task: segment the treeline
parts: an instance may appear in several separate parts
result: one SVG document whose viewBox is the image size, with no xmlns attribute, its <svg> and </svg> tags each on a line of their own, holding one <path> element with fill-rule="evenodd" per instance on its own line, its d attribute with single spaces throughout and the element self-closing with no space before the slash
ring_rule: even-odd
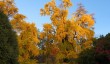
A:
<svg viewBox="0 0 110 64">
<path fill-rule="evenodd" d="M 93 47 L 91 49 L 87 49 L 83 51 L 80 53 L 78 58 L 77 61 L 79 64 L 110 64 L 110 33 L 109 33 L 105 36 L 102 35 L 98 38 L 94 38 L 93 43 Z"/>
<path fill-rule="evenodd" d="M 59 5 L 56 4 L 55 0 L 51 0 L 51 1 L 44 5 L 44 8 L 40 10 L 42 12 L 40 14 L 43 16 L 50 16 L 51 23 L 45 23 L 43 26 L 43 30 L 41 31 L 39 31 L 36 27 L 34 23 L 30 23 L 25 21 L 26 16 L 25 16 L 22 14 L 18 13 L 18 8 L 15 7 L 14 1 L 8 0 L 4 0 L 6 1 L 0 1 L 0 64 L 34 64 L 38 63 L 51 64 L 61 64 L 65 63 L 72 64 L 109 64 L 110 62 L 110 48 L 109 42 L 110 38 L 110 34 L 105 35 L 107 36 L 102 36 L 99 38 L 94 38 L 94 25 L 95 21 L 93 15 L 94 14 L 89 14 L 85 9 L 82 4 L 77 5 L 79 6 L 77 10 L 73 13 L 71 18 L 69 20 L 68 17 L 68 8 L 72 6 L 72 2 L 69 0 L 61 0 L 61 4 Z"/>
</svg>

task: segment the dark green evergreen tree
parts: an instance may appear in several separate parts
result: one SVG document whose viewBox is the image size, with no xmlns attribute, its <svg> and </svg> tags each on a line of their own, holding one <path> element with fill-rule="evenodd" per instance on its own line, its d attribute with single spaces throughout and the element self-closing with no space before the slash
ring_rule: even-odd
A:
<svg viewBox="0 0 110 64">
<path fill-rule="evenodd" d="M 15 32 L 14 33 L 14 29 L 13 31 L 12 28 L 8 18 L 4 13 L 0 11 L 0 64 L 18 64 L 17 60 L 18 54 L 18 45 Z"/>
</svg>

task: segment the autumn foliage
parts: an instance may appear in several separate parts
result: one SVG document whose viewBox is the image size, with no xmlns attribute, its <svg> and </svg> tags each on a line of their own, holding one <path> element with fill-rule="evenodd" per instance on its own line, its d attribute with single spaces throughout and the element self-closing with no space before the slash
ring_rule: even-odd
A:
<svg viewBox="0 0 110 64">
<path fill-rule="evenodd" d="M 18 46 L 18 48 L 16 50 L 17 45 L 16 45 L 14 49 L 11 49 L 17 51 L 16 54 L 16 63 L 19 62 L 19 64 L 34 64 L 38 63 L 55 64 L 61 64 L 65 63 L 74 64 L 80 63 L 78 64 L 95 64 L 93 63 L 101 64 L 100 61 L 110 61 L 110 53 L 109 46 L 110 48 L 108 41 L 109 43 L 109 36 L 104 37 L 94 40 L 94 27 L 95 21 L 93 15 L 88 13 L 82 4 L 78 4 L 78 8 L 75 12 L 71 13 L 71 16 L 69 16 L 69 8 L 74 5 L 73 4 L 71 1 L 72 0 L 60 0 L 60 4 L 58 5 L 55 0 L 52 0 L 44 5 L 44 8 L 40 9 L 40 12 L 41 16 L 50 16 L 50 21 L 52 22 L 43 24 L 43 30 L 36 28 L 36 27 L 35 23 L 31 23 L 26 21 L 26 16 L 23 15 L 18 12 L 18 8 L 15 5 L 13 0 L 3 0 L 5 1 L 0 1 L 0 14 L 1 12 L 7 16 L 3 22 L 7 22 L 8 20 L 6 19 L 9 19 L 9 21 L 12 26 L 11 28 L 14 33 L 13 34 L 17 34 L 16 35 L 16 39 Z M 0 32 L 1 30 L 0 34 L 1 36 L 3 31 L 4 33 L 6 32 L 1 29 L 5 27 L 2 27 L 2 22 L 0 21 Z M 14 59 L 9 60 L 14 62 L 15 60 L 15 57 L 11 57 L 14 58 Z M 5 61 L 1 61 L 1 55 L 0 58 L 0 62 L 4 63 L 3 62 Z M 0 20 L 2 19 L 1 13 L 0 15 Z M 3 52 L 4 51 L 0 50 L 0 55 L 2 51 Z M 1 45 L 1 41 L 2 41 L 1 39 L 0 43 Z M 10 35 L 12 35 L 12 34 L 11 32 Z M 6 39 L 7 41 L 7 38 L 3 38 Z M 10 50 L 6 49 L 11 52 Z M 14 51 L 13 54 L 15 53 Z M 15 63 L 11 63 L 13 64 Z M 97 56 L 94 56 L 95 55 Z"/>
<path fill-rule="evenodd" d="M 12 16 L 18 12 L 18 8 L 16 8 L 16 7 L 13 0 L 2 0 L 4 1 L 0 1 L 0 8 L 3 12 L 5 14 L 8 16 Z"/>
<path fill-rule="evenodd" d="M 11 19 L 11 23 L 13 27 L 13 28 L 16 32 L 18 35 L 17 39 L 18 38 L 19 51 L 19 55 L 18 60 L 20 63 L 21 64 L 32 64 L 30 63 L 36 64 L 36 60 L 34 60 L 35 56 L 37 56 L 39 52 L 38 51 L 37 44 L 39 41 L 37 37 L 37 30 L 34 23 L 31 24 L 31 23 L 24 22 L 26 21 L 23 19 L 27 18 L 23 15 L 21 14 L 16 14 L 12 20 Z"/>
<path fill-rule="evenodd" d="M 58 5 L 57 6 L 55 0 L 53 0 L 51 1 L 46 4 L 45 4 L 44 8 L 39 11 L 41 11 L 41 15 L 49 15 L 50 17 L 51 22 L 50 24 L 48 23 L 49 24 L 44 24 L 43 28 L 43 32 L 40 33 L 41 40 L 42 39 L 47 39 L 43 42 L 46 44 L 49 44 L 47 45 L 43 45 L 45 46 L 46 50 L 44 48 L 44 51 L 47 51 L 48 54 L 49 52 L 49 55 L 54 52 L 50 50 L 49 51 L 47 49 L 51 49 L 53 50 L 57 52 L 54 53 L 55 55 L 55 60 L 53 61 L 57 61 L 59 63 L 63 63 L 65 58 L 66 59 L 70 61 L 71 59 L 73 63 L 76 58 L 77 58 L 79 53 L 85 49 L 93 47 L 92 46 L 92 39 L 94 35 L 93 27 L 94 25 L 94 20 L 92 15 L 91 14 L 87 14 L 86 11 L 80 3 L 78 10 L 73 14 L 74 15 L 70 18 L 72 19 L 68 19 L 68 12 L 69 14 L 68 8 L 72 6 L 72 4 L 70 0 L 62 0 L 62 2 L 59 8 Z M 49 47 L 53 45 L 56 46 L 57 50 L 57 51 L 53 49 L 53 47 L 51 48 Z M 49 58 L 49 56 L 47 57 Z M 48 61 L 47 62 L 48 64 Z"/>
</svg>

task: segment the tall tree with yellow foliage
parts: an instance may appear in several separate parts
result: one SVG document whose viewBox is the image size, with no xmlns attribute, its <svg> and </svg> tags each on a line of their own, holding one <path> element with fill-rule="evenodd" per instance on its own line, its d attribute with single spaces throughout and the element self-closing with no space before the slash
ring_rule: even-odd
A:
<svg viewBox="0 0 110 64">
<path fill-rule="evenodd" d="M 29 23 L 24 20 L 26 17 L 24 15 L 20 14 L 16 14 L 12 20 L 11 21 L 12 27 L 13 25 L 13 30 L 17 32 L 18 36 L 17 35 L 18 41 L 19 51 L 19 55 L 18 60 L 20 64 L 36 64 L 36 62 L 37 62 L 35 58 L 38 54 L 39 52 L 37 45 L 39 41 L 37 37 L 38 37 L 37 34 L 38 36 L 37 32 L 37 28 L 36 28 L 34 23 L 30 24 L 32 23 Z"/>
<path fill-rule="evenodd" d="M 58 47 L 58 52 L 57 50 L 58 54 L 57 52 L 56 57 L 55 59 L 59 62 L 61 63 L 68 59 L 70 60 L 70 62 L 74 60 L 76 59 L 74 58 L 77 58 L 79 53 L 83 50 L 89 48 L 91 48 L 92 44 L 92 39 L 94 35 L 94 32 L 92 28 L 93 28 L 94 24 L 94 20 L 91 14 L 87 14 L 84 9 L 80 9 L 82 8 L 81 4 L 78 9 L 73 15 L 71 19 L 66 18 L 68 17 L 68 8 L 73 5 L 72 4 L 70 0 L 61 0 L 61 4 L 60 7 L 57 6 L 55 0 L 51 0 L 51 1 L 46 4 L 45 3 L 44 9 L 39 10 L 41 11 L 41 15 L 49 15 L 51 20 L 51 23 L 47 25 L 47 26 L 46 28 L 44 24 L 44 29 L 42 34 L 41 32 L 41 36 L 45 38 L 52 38 L 48 40 L 46 41 L 50 41 L 50 40 L 54 41 L 51 43 L 58 46 L 55 47 Z M 51 48 L 46 48 L 49 49 Z M 52 52 L 47 52 L 50 53 Z M 51 25 L 51 29 L 50 27 Z M 46 32 L 46 36 L 45 34 Z M 48 43 L 50 42 L 46 42 Z M 49 30 L 51 31 L 48 31 Z M 51 36 L 52 34 L 52 37 Z"/>
<path fill-rule="evenodd" d="M 12 19 L 10 21 L 12 25 L 13 29 L 17 34 L 18 45 L 19 51 L 19 55 L 18 60 L 20 64 L 25 64 L 23 63 L 28 64 L 33 64 L 31 63 L 36 64 L 36 61 L 34 57 L 36 57 L 38 55 L 39 51 L 37 45 L 37 44 L 39 41 L 37 37 L 37 30 L 34 23 L 30 24 L 32 23 L 28 23 L 23 19 L 27 18 L 23 15 L 22 14 L 18 14 L 18 7 L 17 9 L 14 3 L 14 0 L 4 0 L 0 1 L 0 11 L 1 13 L 1 9 L 3 13 L 8 16 L 9 19 Z"/>
</svg>

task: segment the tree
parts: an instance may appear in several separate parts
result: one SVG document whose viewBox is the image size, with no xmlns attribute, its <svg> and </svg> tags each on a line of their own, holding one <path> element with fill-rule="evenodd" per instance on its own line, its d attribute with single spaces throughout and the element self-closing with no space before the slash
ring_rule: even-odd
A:
<svg viewBox="0 0 110 64">
<path fill-rule="evenodd" d="M 0 63 L 5 64 L 18 64 L 17 58 L 18 56 L 18 45 L 16 37 L 16 34 L 13 30 L 10 24 L 10 20 L 13 15 L 16 14 L 18 9 L 15 7 L 14 2 L 15 1 L 9 0 L 2 0 L 4 1 L 0 1 L 0 32 L 1 30 L 0 35 Z"/>
<path fill-rule="evenodd" d="M 90 14 L 85 13 L 84 9 L 82 11 L 81 7 L 82 8 L 80 5 L 79 9 L 80 11 L 77 10 L 75 14 L 72 15 L 74 16 L 70 19 L 66 18 L 68 17 L 68 8 L 73 5 L 72 4 L 70 0 L 61 0 L 62 3 L 61 3 L 60 7 L 57 6 L 55 2 L 55 0 L 51 0 L 53 1 L 47 3 L 46 5 L 45 3 L 44 9 L 41 9 L 41 15 L 49 15 L 51 20 L 51 22 L 46 28 L 44 25 L 44 29 L 42 34 L 43 38 L 52 38 L 47 40 L 48 41 L 47 43 L 49 44 L 56 45 L 56 46 L 58 49 L 56 56 L 56 60 L 60 62 L 61 63 L 65 62 L 64 61 L 64 59 L 68 59 L 73 62 L 78 56 L 78 55 L 81 51 L 92 47 L 92 39 L 94 35 L 94 32 L 92 28 L 93 28 L 94 24 L 94 20 L 92 15 Z M 49 41 L 52 40 L 52 43 Z M 50 35 L 51 33 L 52 37 Z M 84 10 L 84 13 L 81 12 L 83 12 Z M 46 48 L 49 49 L 51 48 Z M 52 52 L 47 52 L 50 53 Z M 48 30 L 49 28 L 49 32 Z M 46 36 L 45 34 L 46 32 Z"/>
<path fill-rule="evenodd" d="M 18 47 L 17 38 L 15 37 L 17 37 L 15 32 L 13 30 L 10 23 L 8 18 L 7 15 L 5 15 L 2 11 L 1 9 L 0 11 L 0 63 L 3 64 L 18 64 L 17 58 L 18 56 Z"/>
<path fill-rule="evenodd" d="M 35 57 L 38 55 L 39 51 L 37 45 L 39 41 L 37 37 L 38 37 L 37 30 L 34 23 L 30 24 L 32 23 L 28 23 L 23 19 L 27 18 L 23 15 L 21 14 L 16 14 L 12 20 L 11 21 L 12 27 L 13 25 L 13 30 L 15 30 L 16 31 L 18 35 L 17 35 L 19 50 L 19 55 L 18 60 L 20 63 L 21 64 L 36 64 L 37 61 L 36 61 Z"/>
</svg>

